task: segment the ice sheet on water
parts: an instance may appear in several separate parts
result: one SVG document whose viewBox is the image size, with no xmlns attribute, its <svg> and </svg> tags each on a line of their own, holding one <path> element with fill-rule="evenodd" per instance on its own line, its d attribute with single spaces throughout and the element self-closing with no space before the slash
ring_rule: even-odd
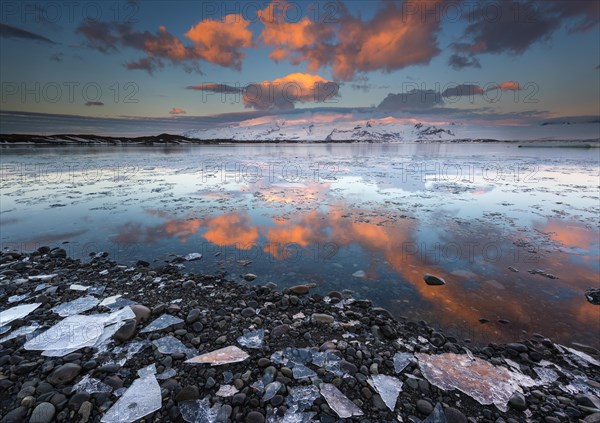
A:
<svg viewBox="0 0 600 423">
<path fill-rule="evenodd" d="M 186 363 L 208 363 L 214 366 L 245 361 L 249 356 L 246 352 L 235 346 L 229 346 L 224 348 L 200 355 L 187 360 Z"/>
<path fill-rule="evenodd" d="M 101 423 L 129 423 L 137 420 L 161 408 L 162 404 L 161 390 L 154 374 L 151 369 L 145 368 L 140 371 L 141 375 L 132 384 L 112 407 L 107 412 L 101 419 Z"/>
<path fill-rule="evenodd" d="M 184 353 L 187 357 L 191 357 L 198 354 L 198 352 L 196 349 L 187 347 L 179 340 L 173 336 L 170 335 L 157 339 L 151 342 L 157 347 L 159 352 L 163 354 L 167 354 Z"/>
<path fill-rule="evenodd" d="M 258 329 L 248 333 L 237 338 L 237 341 L 241 346 L 253 349 L 258 349 L 262 347 L 264 338 L 264 329 Z"/>
<path fill-rule="evenodd" d="M 202 254 L 198 253 L 190 253 L 185 256 L 185 259 L 188 261 L 200 260 L 203 257 Z"/>
<path fill-rule="evenodd" d="M 190 423 L 214 423 L 216 420 L 218 412 L 221 407 L 219 403 L 211 407 L 209 399 L 206 398 L 201 400 L 185 401 L 179 403 L 178 406 L 184 420 Z"/>
<path fill-rule="evenodd" d="M 326 383 L 321 383 L 320 388 L 321 395 L 323 396 L 332 410 L 336 412 L 340 418 L 349 418 L 353 416 L 361 416 L 365 413 L 359 408 L 336 387 L 332 384 Z"/>
<path fill-rule="evenodd" d="M 168 314 L 164 314 L 159 317 L 153 321 L 143 329 L 139 332 L 143 333 L 161 330 L 165 329 L 176 324 L 182 323 L 183 320 L 174 316 Z"/>
<path fill-rule="evenodd" d="M 314 371 L 307 367 L 302 364 L 295 364 L 293 368 L 292 369 L 294 379 L 300 379 L 313 378 L 317 376 L 317 375 Z"/>
<path fill-rule="evenodd" d="M 557 373 L 554 370 L 536 366 L 533 369 L 541 381 L 542 384 L 547 385 L 545 384 L 550 384 L 556 381 L 559 377 Z"/>
<path fill-rule="evenodd" d="M 298 410 L 302 411 L 307 409 L 311 407 L 314 401 L 321 396 L 319 389 L 313 385 L 309 385 L 307 386 L 293 387 L 286 401 L 290 406 L 297 406 Z"/>
<path fill-rule="evenodd" d="M 72 392 L 84 392 L 89 394 L 100 393 L 108 393 L 112 392 L 112 387 L 102 382 L 98 379 L 90 377 L 90 375 L 85 375 L 79 382 L 72 387 Z"/>
<path fill-rule="evenodd" d="M 4 326 L 13 321 L 25 317 L 39 307 L 42 303 L 34 303 L 30 304 L 25 304 L 13 307 L 0 312 L 0 326 Z"/>
<path fill-rule="evenodd" d="M 402 372 L 410 363 L 414 358 L 414 357 L 412 353 L 402 352 L 398 352 L 394 355 L 393 359 L 394 367 L 395 372 L 398 373 Z"/>
<path fill-rule="evenodd" d="M 368 380 L 370 385 L 375 388 L 390 411 L 394 411 L 396 406 L 396 402 L 399 394 L 402 390 L 403 383 L 398 378 L 390 376 L 378 374 L 379 375 L 374 375 Z"/>
<path fill-rule="evenodd" d="M 9 334 L 1 338 L 0 339 L 0 344 L 23 335 L 27 335 L 32 333 L 41 327 L 38 323 L 33 323 L 32 325 L 28 326 L 21 327 L 13 331 Z"/>
<path fill-rule="evenodd" d="M 161 373 L 157 375 L 156 376 L 157 379 L 161 380 L 165 380 L 173 377 L 177 374 L 176 370 L 172 368 L 167 368 L 169 369 L 166 369 Z"/>
<path fill-rule="evenodd" d="M 494 404 L 501 411 L 506 412 L 508 401 L 514 392 L 523 392 L 521 386 L 532 386 L 537 383 L 525 375 L 511 371 L 504 367 L 492 365 L 488 362 L 478 358 L 472 359 L 465 355 L 446 353 L 438 355 L 419 354 L 415 355 L 418 360 L 419 366 L 423 374 L 428 381 L 439 388 L 445 390 L 457 389 L 468 395 L 483 405 Z"/>
<path fill-rule="evenodd" d="M 51 309 L 61 317 L 67 317 L 73 315 L 79 314 L 89 310 L 95 307 L 99 304 L 99 300 L 92 296 L 86 296 L 59 305 Z"/>
<path fill-rule="evenodd" d="M 447 423 L 447 420 L 442 407 L 441 403 L 437 403 L 434 409 L 430 415 L 427 418 L 422 421 L 422 423 Z"/>
<path fill-rule="evenodd" d="M 98 306 L 103 306 L 112 310 L 117 310 L 135 304 L 135 302 L 126 298 L 122 297 L 122 295 L 116 295 L 105 298 Z"/>
<path fill-rule="evenodd" d="M 265 388 L 265 392 L 262 399 L 265 403 L 266 402 L 273 398 L 281 388 L 283 385 L 279 382 L 275 381 L 268 384 Z"/>
<path fill-rule="evenodd" d="M 217 396 L 222 397 L 230 397 L 234 395 L 239 392 L 237 388 L 233 385 L 221 385 L 219 389 L 216 393 Z"/>
</svg>

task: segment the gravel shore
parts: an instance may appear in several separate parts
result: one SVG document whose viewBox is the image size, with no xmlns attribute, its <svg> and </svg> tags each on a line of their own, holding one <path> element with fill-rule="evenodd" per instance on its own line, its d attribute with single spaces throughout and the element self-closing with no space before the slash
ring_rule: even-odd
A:
<svg viewBox="0 0 600 423">
<path fill-rule="evenodd" d="M 0 263 L 0 422 L 75 422 L 132 421 L 136 416 L 147 422 L 331 422 L 346 421 L 369 422 L 548 422 L 571 421 L 600 422 L 600 352 L 584 345 L 561 346 L 541 335 L 511 343 L 477 347 L 419 323 L 394 319 L 389 312 L 365 300 L 354 300 L 344 293 L 332 292 L 325 297 L 312 293 L 310 285 L 300 285 L 279 291 L 275 285 L 249 286 L 216 276 L 185 273 L 181 258 L 161 268 L 150 268 L 144 261 L 132 268 L 115 263 L 105 254 L 96 254 L 86 263 L 68 258 L 65 250 L 42 247 L 33 253 L 1 252 Z M 230 363 L 210 365 L 214 357 L 203 354 L 229 347 L 219 357 Z M 25 315 L 14 308 L 27 304 L 39 304 Z M 52 328 L 63 321 L 60 340 Z M 92 331 L 86 320 L 97 322 Z"/>
</svg>

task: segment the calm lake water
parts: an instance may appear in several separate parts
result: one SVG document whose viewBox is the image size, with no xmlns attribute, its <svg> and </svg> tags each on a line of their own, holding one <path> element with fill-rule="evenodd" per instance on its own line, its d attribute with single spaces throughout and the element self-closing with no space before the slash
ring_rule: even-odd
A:
<svg viewBox="0 0 600 423">
<path fill-rule="evenodd" d="M 42 245 L 61 246 L 72 256 L 88 261 L 90 252 L 107 251 L 113 259 L 128 265 L 142 259 L 158 267 L 175 256 L 201 252 L 203 259 L 184 263 L 187 270 L 209 274 L 227 272 L 227 277 L 241 281 L 245 273 L 257 274 L 256 283 L 274 282 L 281 288 L 302 283 L 316 283 L 319 294 L 350 289 L 357 298 L 366 298 L 400 316 L 422 321 L 477 342 L 516 340 L 536 332 L 564 343 L 575 341 L 599 346 L 600 308 L 585 301 L 584 290 L 600 286 L 600 153 L 599 149 L 526 148 L 505 144 L 375 144 L 297 145 L 265 144 L 253 145 L 162 147 L 82 147 L 1 149 L 0 211 L 1 247 L 29 251 Z M 426 272 L 446 279 L 445 286 L 427 286 L 422 279 Z"/>
</svg>

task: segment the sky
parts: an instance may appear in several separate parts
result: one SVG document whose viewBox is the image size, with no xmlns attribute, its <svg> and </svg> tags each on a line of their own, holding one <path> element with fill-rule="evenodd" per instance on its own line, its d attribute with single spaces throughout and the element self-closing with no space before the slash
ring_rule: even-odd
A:
<svg viewBox="0 0 600 423">
<path fill-rule="evenodd" d="M 53 1 L 49 2 L 3 1 L 0 5 L 0 32 L 1 132 L 72 133 L 122 133 L 133 125 L 140 134 L 175 133 L 199 127 L 234 123 L 261 116 L 283 117 L 299 113 L 356 116 L 357 121 L 367 116 L 474 122 L 512 126 L 538 125 L 549 121 L 577 123 L 595 121 L 600 117 L 600 2 L 592 0 L 527 2 L 514 0 L 280 1 Z"/>
</svg>

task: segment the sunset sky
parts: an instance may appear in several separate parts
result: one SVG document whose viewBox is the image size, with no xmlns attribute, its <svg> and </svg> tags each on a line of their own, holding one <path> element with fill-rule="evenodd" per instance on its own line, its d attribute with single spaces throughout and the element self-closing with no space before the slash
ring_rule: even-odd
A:
<svg viewBox="0 0 600 423">
<path fill-rule="evenodd" d="M 2 132 L 93 132 L 116 133 L 124 123 L 139 125 L 146 134 L 240 121 L 264 115 L 284 116 L 301 110 L 315 115 L 330 114 L 429 119 L 485 121 L 503 125 L 535 125 L 557 118 L 579 121 L 600 116 L 600 1 L 426 1 L 303 1 L 215 2 L 185 1 L 31 2 L 4 1 L 1 5 L 0 28 L 1 114 Z"/>
</svg>

